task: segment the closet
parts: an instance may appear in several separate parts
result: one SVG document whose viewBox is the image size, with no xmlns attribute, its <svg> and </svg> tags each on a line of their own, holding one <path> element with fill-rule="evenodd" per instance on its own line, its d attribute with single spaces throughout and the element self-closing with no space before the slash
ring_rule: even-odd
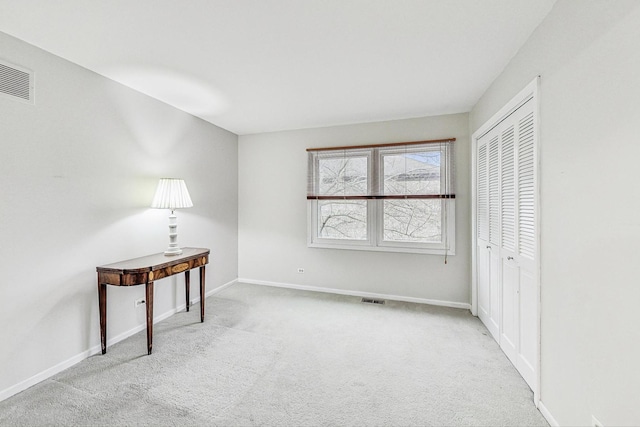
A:
<svg viewBox="0 0 640 427">
<path fill-rule="evenodd" d="M 537 269 L 537 134 L 534 90 L 531 94 L 525 93 L 523 98 L 515 98 L 505 113 L 493 122 L 489 122 L 474 137 L 475 161 L 475 207 L 474 220 L 476 312 L 509 359 L 534 391 L 536 391 L 538 366 L 539 318 L 538 312 L 539 300 Z"/>
</svg>

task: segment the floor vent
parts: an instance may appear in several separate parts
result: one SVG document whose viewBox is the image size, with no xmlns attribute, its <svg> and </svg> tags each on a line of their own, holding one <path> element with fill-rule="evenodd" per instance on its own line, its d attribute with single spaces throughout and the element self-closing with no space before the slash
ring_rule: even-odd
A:
<svg viewBox="0 0 640 427">
<path fill-rule="evenodd" d="M 375 304 L 383 305 L 385 304 L 385 300 L 379 299 L 366 298 L 362 298 L 362 303 Z"/>
<path fill-rule="evenodd" d="M 34 105 L 34 86 L 33 84 L 34 80 L 32 71 L 1 60 L 0 61 L 0 96 L 6 98 L 28 103 Z"/>
</svg>

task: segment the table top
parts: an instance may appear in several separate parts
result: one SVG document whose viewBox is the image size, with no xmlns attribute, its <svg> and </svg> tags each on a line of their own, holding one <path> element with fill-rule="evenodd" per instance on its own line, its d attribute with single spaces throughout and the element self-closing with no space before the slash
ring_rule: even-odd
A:
<svg viewBox="0 0 640 427">
<path fill-rule="evenodd" d="M 96 267 L 97 272 L 103 273 L 107 272 L 124 274 L 137 273 L 141 273 L 158 270 L 168 267 L 193 259 L 210 254 L 210 250 L 206 248 L 187 248 L 182 248 L 183 254 L 169 256 L 164 254 L 163 252 L 141 257 L 113 263 Z"/>
</svg>

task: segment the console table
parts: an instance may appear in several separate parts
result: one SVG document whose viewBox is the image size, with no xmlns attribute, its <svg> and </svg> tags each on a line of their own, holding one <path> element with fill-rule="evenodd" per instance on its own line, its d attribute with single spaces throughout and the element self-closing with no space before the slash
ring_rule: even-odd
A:
<svg viewBox="0 0 640 427">
<path fill-rule="evenodd" d="M 204 322 L 205 292 L 205 266 L 209 261 L 210 250 L 205 248 L 183 248 L 183 253 L 179 255 L 169 256 L 160 253 L 97 267 L 100 323 L 100 331 L 102 354 L 106 354 L 106 310 L 107 304 L 106 293 L 107 285 L 122 286 L 146 285 L 146 313 L 148 354 L 152 354 L 153 306 L 154 281 L 184 272 L 185 276 L 186 311 L 189 311 L 190 276 L 190 270 L 199 267 L 200 271 L 200 298 L 201 322 Z"/>
</svg>

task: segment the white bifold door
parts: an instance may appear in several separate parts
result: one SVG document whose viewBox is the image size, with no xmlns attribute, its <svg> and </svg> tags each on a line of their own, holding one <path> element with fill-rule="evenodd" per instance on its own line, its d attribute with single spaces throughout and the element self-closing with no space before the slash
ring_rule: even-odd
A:
<svg viewBox="0 0 640 427">
<path fill-rule="evenodd" d="M 475 205 L 477 305 L 477 313 L 505 353 L 533 390 L 537 379 L 538 327 L 538 299 L 536 269 L 536 189 L 537 169 L 536 148 L 537 140 L 534 111 L 534 99 L 530 98 L 476 141 L 475 166 L 476 174 Z"/>
</svg>

